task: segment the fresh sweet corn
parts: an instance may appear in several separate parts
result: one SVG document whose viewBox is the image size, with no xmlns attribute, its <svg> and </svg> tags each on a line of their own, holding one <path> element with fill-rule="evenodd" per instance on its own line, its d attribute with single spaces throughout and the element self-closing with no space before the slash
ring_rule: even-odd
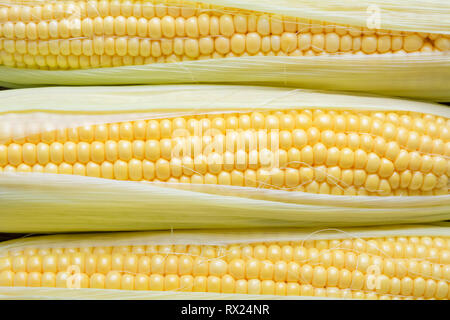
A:
<svg viewBox="0 0 450 320">
<path fill-rule="evenodd" d="M 50 126 L 37 126 L 29 127 L 5 124 L 0 127 L 0 171 L 5 173 L 14 172 L 30 172 L 70 174 L 102 178 L 122 180 L 242 186 L 339 195 L 448 195 L 448 185 L 450 145 L 450 127 L 448 119 L 424 113 L 390 112 L 364 112 L 318 109 L 202 115 L 81 126 L 74 128 L 56 130 Z"/>
<path fill-rule="evenodd" d="M 285 88 L 236 86 L 174 85 L 168 86 L 80 87 L 59 87 L 0 91 L 3 107 L 0 116 L 0 231 L 37 233 L 179 229 L 268 227 L 345 226 L 432 222 L 450 219 L 450 197 L 448 193 L 449 109 L 442 105 L 407 100 L 346 95 Z"/>
<path fill-rule="evenodd" d="M 441 52 L 450 50 L 450 39 L 448 34 L 394 31 L 312 20 L 254 11 L 222 7 L 199 2 L 177 1 L 121 1 L 117 0 L 85 1 L 8 1 L 0 5 L 0 65 L 22 68 L 35 68 L 56 70 L 121 66 L 248 56 L 311 56 L 327 54 L 358 54 L 363 55 L 393 53 L 404 55 L 419 53 Z"/>
<path fill-rule="evenodd" d="M 371 237 L 363 232 L 362 236 L 353 236 L 353 231 L 342 230 L 343 232 L 313 240 L 305 233 L 299 238 L 299 231 L 284 233 L 276 230 L 268 233 L 268 238 L 282 235 L 283 240 L 255 240 L 235 241 L 225 232 L 225 243 L 217 245 L 204 239 L 205 233 L 182 233 L 173 238 L 173 234 L 160 233 L 159 243 L 148 233 L 134 234 L 140 240 L 126 240 L 129 235 L 117 234 L 106 235 L 101 244 L 84 235 L 53 240 L 48 237 L 51 245 L 39 244 L 40 239 L 36 237 L 37 244 L 19 243 L 8 250 L 9 242 L 0 247 L 0 287 L 27 287 L 85 289 L 113 289 L 147 291 L 198 292 L 228 294 L 325 297 L 332 298 L 397 300 L 404 299 L 450 299 L 450 239 L 447 227 L 438 231 L 445 236 L 433 236 L 433 232 L 416 234 L 398 235 L 383 231 L 384 235 Z M 234 235 L 237 240 L 248 231 L 243 231 Z M 205 244 L 191 244 L 192 239 L 205 242 Z M 76 240 L 85 241 L 80 245 L 76 245 Z M 402 227 L 399 234 L 409 228 Z M 0 292 L 7 292 L 7 288 L 1 288 Z M 220 242 L 216 233 L 215 240 Z"/>
</svg>

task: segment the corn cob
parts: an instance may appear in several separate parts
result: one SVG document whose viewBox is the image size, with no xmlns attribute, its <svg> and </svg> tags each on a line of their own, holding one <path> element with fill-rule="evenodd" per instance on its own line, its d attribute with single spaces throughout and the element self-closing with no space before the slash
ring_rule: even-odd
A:
<svg viewBox="0 0 450 320">
<path fill-rule="evenodd" d="M 450 128 L 448 119 L 422 113 L 390 112 L 364 112 L 308 109 L 300 110 L 202 115 L 83 126 L 74 128 L 56 130 L 50 126 L 26 128 L 19 125 L 8 126 L 8 122 L 0 126 L 0 172 L 32 172 L 68 174 L 120 180 L 243 186 L 339 195 L 448 195 L 448 157 L 450 153 Z"/>
<path fill-rule="evenodd" d="M 345 25 L 323 21 L 317 21 L 274 14 L 222 7 L 198 2 L 176 1 L 133 1 L 104 0 L 100 1 L 49 1 L 45 2 L 25 1 L 8 1 L 0 7 L 0 64 L 12 67 L 49 69 L 56 70 L 107 67 L 246 56 L 311 56 L 327 54 L 360 54 L 364 55 L 393 53 L 408 55 L 415 52 L 420 53 L 441 52 L 450 50 L 450 40 L 448 35 L 422 32 L 406 32 Z"/>
<path fill-rule="evenodd" d="M 448 172 L 449 139 L 448 134 L 448 108 L 433 104 L 380 98 L 350 96 L 279 88 L 227 86 L 142 86 L 123 87 L 48 88 L 4 91 L 1 98 L 6 107 L 0 119 L 0 198 L 5 210 L 0 216 L 0 230 L 4 232 L 54 232 L 136 230 L 179 228 L 196 228 L 245 227 L 251 224 L 261 226 L 334 226 L 367 225 L 387 223 L 418 223 L 449 219 Z"/>
<path fill-rule="evenodd" d="M 160 244 L 148 233 L 130 235 L 116 234 L 106 235 L 100 246 L 88 236 L 76 236 L 54 241 L 50 236 L 50 245 L 21 244 L 20 240 L 8 250 L 8 242 L 4 243 L 0 263 L 0 287 L 39 287 L 80 289 L 84 288 L 150 291 L 199 292 L 231 294 L 298 296 L 361 299 L 449 299 L 450 259 L 448 228 L 437 229 L 442 236 L 433 236 L 429 229 L 423 235 L 417 236 L 413 227 L 396 229 L 381 230 L 382 236 L 368 236 L 366 229 L 361 236 L 353 236 L 353 231 L 341 230 L 323 238 L 319 230 L 313 230 L 320 235 L 315 239 L 303 231 L 287 232 L 270 231 L 265 237 L 274 238 L 282 236 L 283 240 L 267 240 L 260 236 L 257 241 L 247 239 L 243 242 L 232 242 L 231 234 L 236 239 L 245 238 L 246 231 L 224 234 L 225 243 L 216 246 L 218 234 L 211 233 L 205 239 L 205 233 L 186 233 L 166 235 L 160 232 L 159 237 Z M 192 239 L 205 242 L 205 244 L 189 244 Z M 250 232 L 250 237 L 255 237 L 256 232 Z M 40 238 L 31 239 L 39 244 Z M 83 244 L 77 244 L 75 240 L 82 240 Z M 102 240 L 102 235 L 96 238 Z"/>
</svg>

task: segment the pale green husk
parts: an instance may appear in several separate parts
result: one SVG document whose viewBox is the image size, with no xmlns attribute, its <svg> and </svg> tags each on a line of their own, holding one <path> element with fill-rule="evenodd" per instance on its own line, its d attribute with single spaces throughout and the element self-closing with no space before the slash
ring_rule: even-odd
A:
<svg viewBox="0 0 450 320">
<path fill-rule="evenodd" d="M 63 85 L 120 85 L 143 84 L 210 83 L 236 83 L 255 85 L 289 86 L 315 89 L 365 92 L 438 101 L 450 101 L 450 52 L 443 53 L 398 55 L 354 55 L 303 57 L 244 57 L 172 63 L 163 63 L 135 66 L 58 71 L 23 69 L 0 67 L 0 84 L 12 88 L 28 86 Z M 239 8 L 303 18 L 366 27 L 375 12 L 379 15 L 380 29 L 450 34 L 450 7 L 447 0 L 431 0 L 426 2 L 415 0 L 364 0 L 360 1 L 346 0 L 261 0 L 204 0 L 204 2 L 227 7 Z"/>
<path fill-rule="evenodd" d="M 295 296 L 283 296 L 261 295 L 232 294 L 218 293 L 175 292 L 163 291 L 146 291 L 124 290 L 102 289 L 86 289 L 82 288 L 78 289 L 52 288 L 13 287 L 0 287 L 0 300 L 275 300 L 327 300 L 330 298 Z"/>
<path fill-rule="evenodd" d="M 275 229 L 221 230 L 163 231 L 123 233 L 76 234 L 68 235 L 56 235 L 24 238 L 0 243 L 0 257 L 10 250 L 22 250 L 27 247 L 38 248 L 60 248 L 102 246 L 137 245 L 174 245 L 178 244 L 187 245 L 213 245 L 242 244 L 259 242 L 282 241 L 297 241 L 327 239 L 351 239 L 381 237 L 412 236 L 427 236 L 450 237 L 450 228 L 449 223 L 442 222 L 428 225 L 416 225 L 382 226 L 367 228 L 319 229 L 315 228 L 307 229 Z M 193 300 L 210 299 L 244 299 L 248 300 L 259 299 L 326 299 L 313 297 L 287 297 L 264 295 L 253 295 L 209 293 L 161 292 L 96 289 L 33 288 L 15 287 L 0 287 L 0 299 L 96 299 L 105 300 L 118 299 L 122 300 L 165 299 L 189 299 Z"/>
<path fill-rule="evenodd" d="M 0 67 L 0 82 L 7 87 L 47 86 L 54 85 L 119 85 L 142 84 L 215 83 L 284 86 L 308 88 L 314 89 L 362 92 L 437 101 L 450 101 L 450 53 L 435 53 L 409 56 L 396 55 L 291 57 L 244 57 L 181 62 L 177 63 L 162 63 L 137 66 L 129 66 L 106 68 L 54 71 Z"/>
<path fill-rule="evenodd" d="M 450 34 L 450 20 L 443 21 L 450 15 L 450 7 L 448 2 L 444 0 L 427 0 L 426 2 L 419 0 L 360 0 L 356 1 L 352 0 L 278 0 L 274 1 L 270 0 L 202 0 L 202 2 L 209 3 L 221 6 L 232 7 L 264 12 L 275 13 L 309 19 L 326 21 L 364 27 L 366 27 L 368 19 L 373 15 L 375 9 L 379 9 L 380 15 L 380 28 L 394 30 L 418 32 L 430 32 Z"/>
<path fill-rule="evenodd" d="M 171 184 L 110 180 L 80 176 L 31 173 L 4 174 L 0 175 L 0 232 L 68 232 L 167 229 L 273 227 L 347 226 L 428 222 L 450 219 L 450 196 L 375 197 L 371 196 L 335 196 L 242 187 Z M 424 112 L 450 118 L 450 109 L 442 105 L 405 100 L 365 96 L 349 96 L 342 94 L 283 88 L 199 85 L 165 86 L 50 88 L 9 90 L 0 93 L 0 125 L 30 125 L 42 123 L 52 124 L 57 128 L 75 127 L 85 124 L 102 123 L 200 113 L 287 109 L 294 108 L 320 108 Z"/>
</svg>

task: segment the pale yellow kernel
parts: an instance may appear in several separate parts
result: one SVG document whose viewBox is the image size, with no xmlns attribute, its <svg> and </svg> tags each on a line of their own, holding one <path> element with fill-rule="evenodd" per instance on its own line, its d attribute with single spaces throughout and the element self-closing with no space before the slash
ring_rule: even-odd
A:
<svg viewBox="0 0 450 320">
<path fill-rule="evenodd" d="M 450 49 L 450 39 L 447 37 L 441 37 L 443 36 L 439 37 L 434 41 L 434 44 L 438 50 L 443 51 L 449 51 Z M 418 45 L 419 44 L 416 44 L 416 48 Z"/>
<path fill-rule="evenodd" d="M 350 149 L 349 148 L 345 148 L 341 150 L 340 155 L 339 162 L 339 166 L 344 169 L 351 168 L 353 165 L 355 160 L 355 156 L 354 152 Z"/>
<path fill-rule="evenodd" d="M 325 51 L 327 51 L 329 53 L 335 53 L 339 50 L 340 46 L 340 38 L 336 33 L 330 32 L 331 33 L 327 33 L 325 37 Z"/>
<path fill-rule="evenodd" d="M 421 48 L 423 44 L 423 40 L 419 35 L 413 34 L 411 35 L 409 35 L 404 38 L 403 47 L 403 49 L 407 52 L 412 52 L 417 51 Z"/>
<path fill-rule="evenodd" d="M 231 39 L 231 50 L 233 53 L 238 55 L 243 53 L 246 49 L 246 39 L 245 35 L 239 34 L 234 34 Z"/>
<path fill-rule="evenodd" d="M 314 267 L 312 279 L 312 285 L 316 288 L 325 287 L 327 282 L 327 273 L 326 269 L 320 266 L 316 266 L 318 267 Z"/>
</svg>

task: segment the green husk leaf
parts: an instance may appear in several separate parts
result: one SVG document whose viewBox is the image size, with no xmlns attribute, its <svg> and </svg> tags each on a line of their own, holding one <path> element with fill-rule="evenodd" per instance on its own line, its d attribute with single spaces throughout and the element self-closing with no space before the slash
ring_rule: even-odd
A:
<svg viewBox="0 0 450 320">
<path fill-rule="evenodd" d="M 0 82 L 7 87 L 58 85 L 120 85 L 143 84 L 220 83 L 299 87 L 312 89 L 362 92 L 437 101 L 450 101 L 450 56 L 447 52 L 406 56 L 401 55 L 339 56 L 296 57 L 244 57 L 154 64 L 138 66 L 125 66 L 121 67 L 54 71 L 0 67 Z"/>
</svg>

